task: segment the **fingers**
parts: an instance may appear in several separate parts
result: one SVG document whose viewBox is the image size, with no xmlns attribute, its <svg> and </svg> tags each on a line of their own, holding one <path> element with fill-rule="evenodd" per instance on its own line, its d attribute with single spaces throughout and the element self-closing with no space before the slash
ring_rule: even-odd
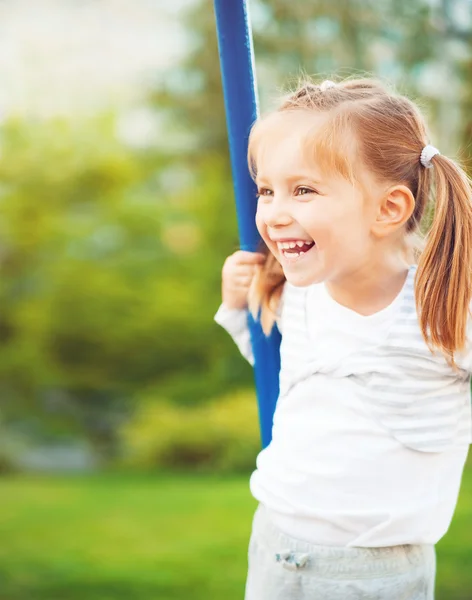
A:
<svg viewBox="0 0 472 600">
<path fill-rule="evenodd" d="M 252 281 L 253 277 L 253 275 L 240 275 L 235 278 L 235 284 L 239 286 L 245 287 L 249 287 Z"/>
<path fill-rule="evenodd" d="M 234 274 L 233 276 L 227 278 L 225 283 L 229 287 L 236 288 L 240 288 L 244 287 L 247 288 L 250 286 L 253 279 L 253 274 L 237 274 L 239 275 Z"/>
<path fill-rule="evenodd" d="M 256 272 L 261 269 L 266 260 L 266 256 L 261 253 L 244 251 L 240 250 L 227 257 L 224 263 L 222 271 L 222 294 L 223 302 L 231 307 L 240 308 L 247 306 L 247 297 Z"/>
<path fill-rule="evenodd" d="M 244 287 L 249 288 L 255 276 L 256 272 L 256 268 L 254 267 L 244 266 L 246 267 L 239 267 L 239 269 L 235 269 L 229 276 L 235 285 Z"/>
<path fill-rule="evenodd" d="M 237 264 L 232 266 L 232 272 L 236 275 L 254 275 L 257 269 L 257 265 L 256 265 Z"/>
<path fill-rule="evenodd" d="M 265 255 L 259 253 L 255 253 L 244 251 L 238 251 L 226 258 L 224 265 L 224 269 L 231 269 L 235 268 L 233 267 L 263 265 L 266 259 Z"/>
<path fill-rule="evenodd" d="M 257 269 L 259 269 L 265 260 L 265 256 L 261 255 L 253 257 L 249 257 L 249 263 L 246 257 L 240 257 L 236 255 L 231 255 L 225 262 L 223 266 L 223 275 L 233 278 L 240 277 L 253 277 Z"/>
<path fill-rule="evenodd" d="M 266 259 L 265 255 L 259 253 L 255 253 L 244 251 L 238 251 L 228 257 L 223 265 L 222 276 L 222 289 L 223 299 L 228 305 L 235 306 L 245 305 L 247 301 L 247 297 L 256 272 L 260 270 Z"/>
<path fill-rule="evenodd" d="M 256 252 L 251 252 L 241 250 L 236 252 L 232 256 L 234 259 L 236 264 L 245 265 L 258 264 L 262 264 L 266 261 L 266 257 L 264 254 Z"/>
</svg>

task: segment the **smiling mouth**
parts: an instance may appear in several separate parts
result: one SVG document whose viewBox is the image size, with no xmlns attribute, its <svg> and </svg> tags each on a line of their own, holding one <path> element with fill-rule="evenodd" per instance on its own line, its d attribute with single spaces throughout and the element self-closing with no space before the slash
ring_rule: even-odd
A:
<svg viewBox="0 0 472 600">
<path fill-rule="evenodd" d="M 305 256 L 309 251 L 313 249 L 316 245 L 314 241 L 310 242 L 302 241 L 297 242 L 280 242 L 276 244 L 280 253 L 283 256 L 287 259 L 292 260 Z"/>
</svg>

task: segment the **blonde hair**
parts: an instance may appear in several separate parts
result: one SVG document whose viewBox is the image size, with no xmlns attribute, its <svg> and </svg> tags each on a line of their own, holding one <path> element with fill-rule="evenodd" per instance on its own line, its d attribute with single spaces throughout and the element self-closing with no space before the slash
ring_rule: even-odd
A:
<svg viewBox="0 0 472 600">
<path fill-rule="evenodd" d="M 327 117 L 315 140 L 307 130 L 306 149 L 315 154 L 322 167 L 355 182 L 355 167 L 360 164 L 380 180 L 405 184 L 415 197 L 415 210 L 406 224 L 405 244 L 411 255 L 416 251 L 418 266 L 415 282 L 416 303 L 422 334 L 431 351 L 437 349 L 454 365 L 454 353 L 464 348 L 471 295 L 472 259 L 472 194 L 471 183 L 463 169 L 454 161 L 442 155 L 432 157 L 433 168 L 426 168 L 420 164 L 421 151 L 429 141 L 423 116 L 413 102 L 401 95 L 388 91 L 381 82 L 371 79 L 357 79 L 338 83 L 326 90 L 306 79 L 269 117 L 259 119 L 252 128 L 249 140 L 248 161 L 253 178 L 257 173 L 256 150 L 272 119 L 276 120 L 293 111 L 314 111 L 326 113 Z M 249 308 L 255 317 L 259 317 L 264 332 L 268 336 L 273 326 L 285 279 L 281 266 L 263 243 L 261 249 L 267 256 L 266 262 L 256 274 L 248 296 Z M 417 236 L 433 192 L 435 200 L 434 216 L 422 249 L 410 240 Z"/>
</svg>

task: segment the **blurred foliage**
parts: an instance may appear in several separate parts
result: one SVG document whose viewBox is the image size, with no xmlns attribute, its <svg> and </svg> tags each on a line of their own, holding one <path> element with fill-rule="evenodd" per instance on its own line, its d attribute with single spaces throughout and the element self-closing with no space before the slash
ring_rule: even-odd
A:
<svg viewBox="0 0 472 600">
<path fill-rule="evenodd" d="M 157 454 L 166 443 L 175 464 L 185 463 L 192 446 L 207 440 L 213 457 L 228 425 L 204 413 L 209 399 L 252 385 L 252 372 L 226 334 L 212 320 L 220 301 L 220 276 L 224 258 L 238 248 L 238 241 L 212 1 L 196 0 L 182 16 L 190 36 L 188 51 L 179 68 L 167 73 L 146 98 L 150 109 L 159 115 L 163 130 L 153 146 L 135 147 L 119 136 L 121 114 L 107 113 L 88 119 L 51 119 L 44 121 L 9 118 L 0 128 L 0 410 L 4 428 L 40 443 L 83 436 L 103 457 L 121 457 L 122 429 L 136 432 L 125 442 L 137 451 L 136 438 L 149 436 L 149 450 L 135 457 L 137 463 L 158 464 Z M 471 139 L 472 68 L 471 36 L 443 3 L 433 4 L 424 0 L 346 1 L 256 0 L 251 4 L 258 77 L 263 108 L 270 105 L 278 86 L 304 72 L 330 76 L 364 72 L 387 77 L 401 89 L 421 98 L 432 117 L 432 130 L 444 134 L 437 145 L 460 142 L 466 159 Z M 185 417 L 184 406 L 201 425 L 201 432 L 192 432 L 191 421 Z M 150 408 L 153 404 L 165 411 L 167 425 Z M 171 423 L 172 441 L 157 431 Z M 179 436 L 193 440 L 184 448 L 175 441 Z M 205 414 L 213 424 L 204 429 Z"/>
<path fill-rule="evenodd" d="M 169 403 L 157 402 L 151 397 L 141 403 L 135 416 L 123 429 L 125 464 L 134 468 L 149 470 L 155 468 L 170 470 L 178 469 L 219 472 L 249 472 L 254 465 L 256 456 L 260 448 L 260 439 L 255 392 L 242 390 L 222 397 L 195 408 L 182 408 Z"/>
<path fill-rule="evenodd" d="M 114 454 L 117 425 L 126 419 L 137 388 L 157 387 L 177 401 L 193 403 L 221 390 L 241 383 L 240 375 L 251 371 L 228 350 L 232 344 L 210 323 L 219 301 L 221 256 L 237 248 L 229 175 L 217 160 L 201 164 L 199 172 L 186 180 L 180 171 L 173 172 L 168 160 L 156 153 L 131 150 L 116 137 L 117 117 L 109 113 L 89 122 L 6 122 L 1 133 L 2 160 L 0 164 L 0 302 L 0 405 L 5 421 L 40 439 L 85 434 L 102 453 Z"/>
<path fill-rule="evenodd" d="M 472 30 L 461 20 L 459 8 L 468 11 L 467 0 L 448 0 L 434 4 L 426 0 L 384 0 L 378 3 L 371 0 L 341 0 L 334 3 L 328 0 L 255 0 L 250 3 L 259 95 L 263 111 L 277 103 L 281 90 L 294 83 L 301 74 L 312 74 L 319 78 L 338 76 L 363 75 L 385 77 L 402 92 L 409 94 L 426 109 L 433 130 L 444 136 L 443 147 L 452 136 L 451 147 L 463 140 L 462 131 L 470 129 L 472 75 L 470 69 L 472 57 Z M 177 70 L 165 75 L 150 98 L 151 103 L 181 130 L 190 133 L 193 142 L 182 148 L 182 156 L 198 161 L 202 154 L 227 154 L 226 131 L 212 0 L 195 1 L 182 17 L 187 26 L 190 42 L 189 51 Z M 453 119 L 453 113 L 458 111 L 461 116 Z M 466 147 L 470 142 L 470 137 L 465 140 Z"/>
</svg>

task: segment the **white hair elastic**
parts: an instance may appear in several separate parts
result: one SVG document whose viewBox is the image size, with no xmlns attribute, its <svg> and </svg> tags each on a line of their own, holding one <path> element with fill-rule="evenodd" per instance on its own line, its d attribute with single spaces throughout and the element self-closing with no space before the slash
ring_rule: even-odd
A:
<svg viewBox="0 0 472 600">
<path fill-rule="evenodd" d="M 422 165 L 426 168 L 430 168 L 433 166 L 431 161 L 434 156 L 440 154 L 439 150 L 433 146 L 428 144 L 423 149 L 420 156 L 420 161 Z"/>
<path fill-rule="evenodd" d="M 336 87 L 336 83 L 330 80 L 324 80 L 320 85 L 320 90 L 324 92 L 325 91 L 330 88 Z"/>
</svg>

